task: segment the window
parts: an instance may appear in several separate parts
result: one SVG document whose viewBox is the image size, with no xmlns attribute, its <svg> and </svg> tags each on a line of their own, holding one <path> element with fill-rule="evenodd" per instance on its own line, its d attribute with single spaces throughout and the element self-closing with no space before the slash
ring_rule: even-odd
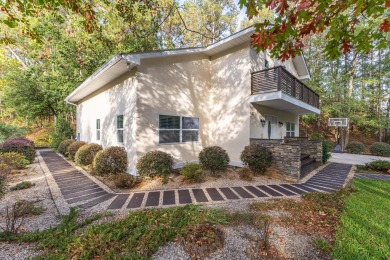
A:
<svg viewBox="0 0 390 260">
<path fill-rule="evenodd" d="M 80 137 L 81 139 L 80 134 L 81 133 L 77 133 L 77 136 L 76 141 L 80 141 Z"/>
<path fill-rule="evenodd" d="M 124 140 L 123 135 L 123 115 L 118 115 L 117 118 L 117 142 L 119 143 L 123 143 Z"/>
<path fill-rule="evenodd" d="M 193 117 L 170 116 L 166 115 L 159 115 L 159 143 L 178 143 L 191 142 L 195 142 L 199 141 L 199 118 Z"/>
<path fill-rule="evenodd" d="M 265 69 L 268 69 L 269 67 L 269 62 L 267 58 L 265 58 Z"/>
<path fill-rule="evenodd" d="M 289 137 L 294 137 L 295 135 L 295 123 L 290 122 L 286 122 L 286 136 Z"/>
<path fill-rule="evenodd" d="M 100 119 L 96 119 L 96 140 L 99 141 L 100 141 Z"/>
</svg>

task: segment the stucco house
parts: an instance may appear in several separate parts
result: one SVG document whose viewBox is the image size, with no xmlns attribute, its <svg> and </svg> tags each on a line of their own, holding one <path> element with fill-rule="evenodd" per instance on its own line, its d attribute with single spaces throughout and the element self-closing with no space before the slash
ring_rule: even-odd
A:
<svg viewBox="0 0 390 260">
<path fill-rule="evenodd" d="M 148 151 L 159 150 L 172 154 L 177 163 L 177 167 L 188 161 L 197 161 L 199 152 L 205 147 L 215 145 L 223 147 L 228 153 L 231 159 L 231 165 L 242 166 L 240 154 L 244 147 L 251 142 L 257 142 L 270 147 L 274 153 L 276 173 L 291 179 L 296 180 L 302 177 L 301 168 L 306 159 L 306 164 L 321 161 L 318 143 L 311 142 L 306 138 L 299 138 L 299 114 L 319 114 L 319 96 L 303 83 L 310 75 L 303 56 L 283 62 L 271 58 L 265 53 L 257 53 L 250 45 L 254 27 L 250 27 L 206 47 L 117 54 L 96 71 L 67 97 L 66 101 L 77 106 L 77 138 L 84 141 L 98 143 L 104 147 L 113 146 L 124 146 L 127 152 L 129 161 L 128 172 L 134 174 L 137 159 Z M 301 157 L 302 149 L 305 155 Z"/>
</svg>

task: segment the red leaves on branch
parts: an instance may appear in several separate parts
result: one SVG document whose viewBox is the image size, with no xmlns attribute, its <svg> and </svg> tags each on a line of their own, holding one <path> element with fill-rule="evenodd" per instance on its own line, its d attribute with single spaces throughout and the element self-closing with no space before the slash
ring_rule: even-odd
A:
<svg viewBox="0 0 390 260">
<path fill-rule="evenodd" d="M 345 54 L 350 52 L 352 47 L 351 41 L 348 39 L 343 39 L 342 42 L 342 44 L 340 48 L 343 52 Z"/>
<path fill-rule="evenodd" d="M 390 0 L 386 0 L 385 6 L 386 8 L 390 8 Z"/>
<path fill-rule="evenodd" d="M 382 32 L 389 32 L 390 26 L 390 24 L 388 20 L 386 19 L 385 19 L 380 26 L 379 31 Z"/>
</svg>

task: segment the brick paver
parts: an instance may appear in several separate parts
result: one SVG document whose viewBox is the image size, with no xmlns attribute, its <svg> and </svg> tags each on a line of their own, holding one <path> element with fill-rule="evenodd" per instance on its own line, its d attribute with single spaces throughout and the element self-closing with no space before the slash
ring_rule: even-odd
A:
<svg viewBox="0 0 390 260">
<path fill-rule="evenodd" d="M 40 153 L 65 199 L 70 204 L 74 204 L 84 209 L 89 208 L 110 200 L 107 204 L 107 209 L 115 210 L 124 208 L 135 209 L 142 207 L 152 207 L 188 204 L 193 203 L 209 203 L 243 199 L 249 199 L 275 197 L 284 197 L 300 195 L 309 192 L 334 192 L 342 188 L 351 168 L 351 165 L 332 163 L 321 170 L 314 176 L 304 183 L 296 184 L 262 185 L 256 186 L 201 188 L 191 188 L 174 190 L 152 191 L 141 191 L 129 194 L 118 194 L 107 192 L 87 176 L 79 171 L 56 153 L 49 151 L 41 151 Z M 365 179 L 390 180 L 390 176 L 380 175 L 358 174 L 354 177 Z"/>
</svg>

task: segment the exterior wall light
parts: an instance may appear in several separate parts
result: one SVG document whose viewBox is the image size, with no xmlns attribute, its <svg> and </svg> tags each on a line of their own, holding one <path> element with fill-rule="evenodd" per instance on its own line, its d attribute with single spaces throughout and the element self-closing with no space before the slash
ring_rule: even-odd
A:
<svg viewBox="0 0 390 260">
<path fill-rule="evenodd" d="M 283 122 L 281 121 L 278 122 L 280 127 L 284 126 L 283 125 Z"/>
<path fill-rule="evenodd" d="M 264 119 L 259 120 L 261 121 L 261 125 L 264 127 L 266 123 L 266 120 Z"/>
</svg>

